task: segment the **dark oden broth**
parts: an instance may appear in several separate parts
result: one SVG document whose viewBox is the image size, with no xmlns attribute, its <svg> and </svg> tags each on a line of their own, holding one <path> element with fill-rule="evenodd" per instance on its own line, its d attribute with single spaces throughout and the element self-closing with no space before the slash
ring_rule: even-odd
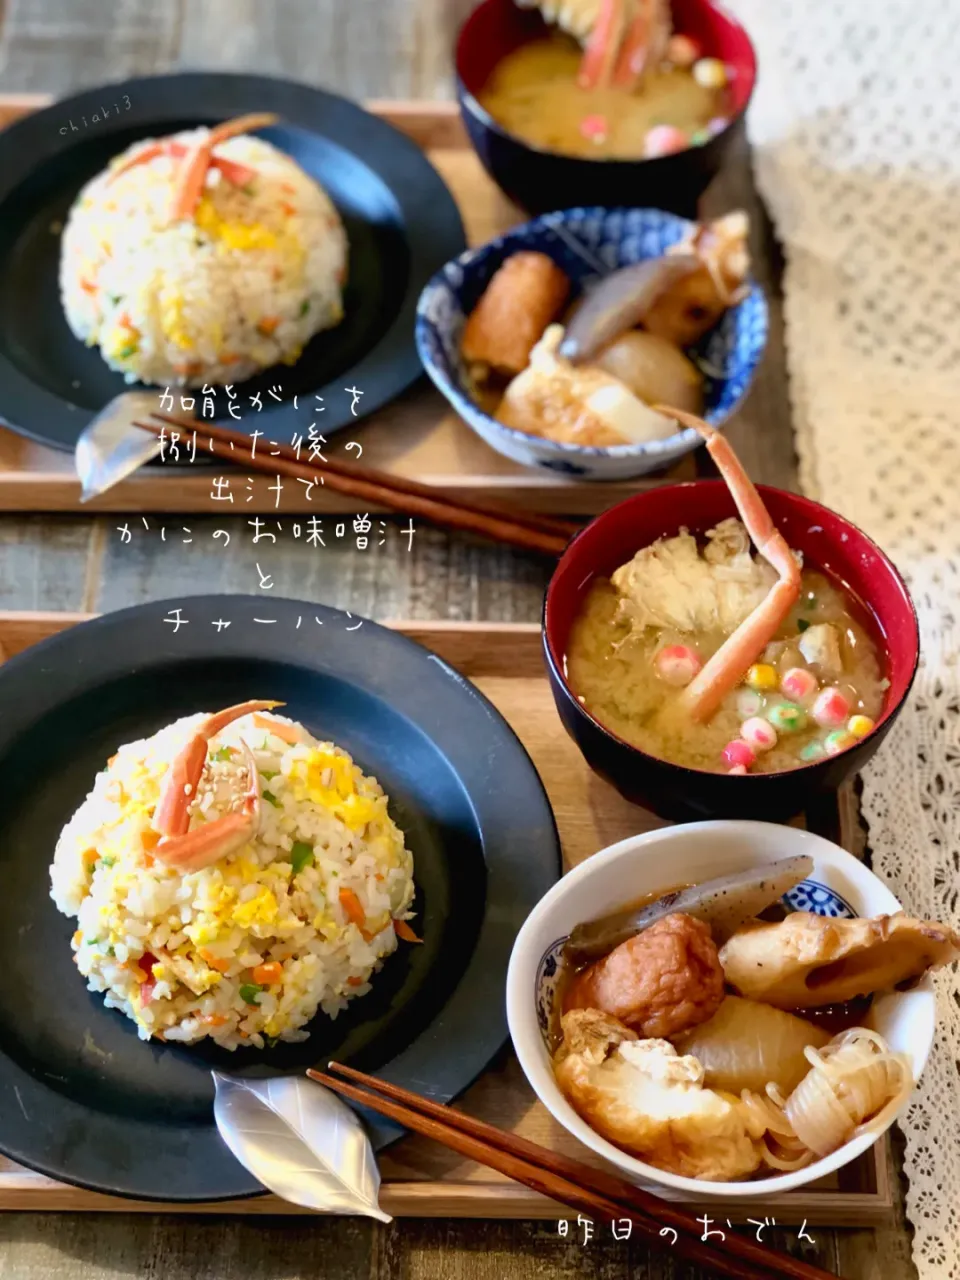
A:
<svg viewBox="0 0 960 1280">
<path fill-rule="evenodd" d="M 478 97 L 481 104 L 504 129 L 536 147 L 572 156 L 627 159 L 643 158 L 646 134 L 653 126 L 668 124 L 692 134 L 706 127 L 712 119 L 723 116 L 727 108 L 727 91 L 702 87 L 689 71 L 673 68 L 651 71 L 637 92 L 621 88 L 580 89 L 575 80 L 583 51 L 573 39 L 557 31 L 524 44 L 501 60 Z M 607 125 L 605 136 L 584 136 L 580 126 L 587 115 L 603 116 Z"/>
<path fill-rule="evenodd" d="M 629 624 L 615 620 L 619 596 L 608 579 L 599 579 L 591 586 L 571 630 L 566 656 L 566 679 L 588 712 L 606 728 L 631 745 L 661 759 L 712 772 L 727 772 L 721 753 L 726 744 L 738 736 L 744 715 L 735 689 L 708 723 L 693 723 L 679 703 L 680 691 L 665 684 L 657 674 L 654 658 L 659 648 L 669 644 L 693 644 L 705 662 L 726 638 L 722 633 L 690 635 L 655 628 L 631 637 Z M 848 698 L 852 711 L 876 719 L 881 713 L 886 685 L 878 646 L 865 611 L 823 573 L 809 568 L 803 572 L 800 600 L 783 625 L 776 641 L 762 660 L 774 666 L 781 675 L 792 667 L 809 666 L 796 646 L 803 629 L 818 623 L 832 623 L 840 635 L 843 676 L 834 683 Z M 811 721 L 803 731 L 781 735 L 775 749 L 759 755 L 751 772 L 780 772 L 804 765 L 799 753 L 807 743 L 823 738 L 825 731 Z M 765 693 L 759 715 L 771 704 L 786 700 L 780 692 Z"/>
<path fill-rule="evenodd" d="M 796 1016 L 821 1027 L 832 1036 L 850 1028 L 863 1025 L 872 1003 L 872 996 L 868 995 L 839 1004 L 794 1010 Z M 571 986 L 576 975 L 597 961 L 574 965 L 563 959 L 557 984 L 549 1029 L 549 1048 L 554 1055 L 562 1043 L 561 1015 L 565 1012 Z M 638 911 L 665 896 L 689 888 L 690 884 L 682 883 L 657 890 L 634 899 L 617 908 L 617 913 Z M 765 921 L 778 922 L 788 914 L 781 903 L 777 902 L 762 912 L 760 918 Z"/>
</svg>

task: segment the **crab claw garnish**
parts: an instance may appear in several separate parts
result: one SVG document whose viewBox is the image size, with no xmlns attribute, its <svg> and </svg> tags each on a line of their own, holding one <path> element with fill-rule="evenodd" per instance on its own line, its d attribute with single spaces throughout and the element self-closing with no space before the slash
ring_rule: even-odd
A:
<svg viewBox="0 0 960 1280">
<path fill-rule="evenodd" d="M 620 87 L 632 89 L 648 70 L 664 58 L 671 35 L 671 24 L 669 8 L 663 0 L 638 0 L 638 12 L 628 26 L 622 40 L 613 73 L 613 84 Z"/>
<path fill-rule="evenodd" d="M 646 72 L 663 59 L 672 31 L 669 5 L 663 0 L 601 0 L 600 9 L 588 38 L 585 52 L 579 68 L 577 83 L 582 90 L 613 85 L 631 90 Z"/>
<path fill-rule="evenodd" d="M 275 701 L 252 700 L 225 709 L 208 717 L 196 730 L 172 762 L 165 776 L 152 821 L 153 828 L 164 837 L 180 836 L 188 830 L 190 820 L 189 809 L 203 774 L 210 741 L 229 724 L 247 714 L 271 710 L 285 704 Z"/>
<path fill-rule="evenodd" d="M 193 218 L 204 188 L 207 172 L 213 160 L 213 148 L 231 137 L 275 124 L 279 118 L 275 113 L 253 113 L 224 122 L 210 130 L 207 136 L 188 149 L 177 174 L 171 201 L 170 219 L 174 222 Z"/>
<path fill-rule="evenodd" d="M 167 152 L 168 146 L 167 141 L 156 141 L 147 144 L 116 162 L 111 168 L 107 182 L 111 183 L 124 173 L 137 166 L 147 163 L 154 158 Z"/>
<path fill-rule="evenodd" d="M 240 808 L 211 822 L 206 822 L 180 835 L 163 836 L 154 852 L 154 857 L 167 865 L 185 873 L 202 870 L 241 848 L 255 837 L 259 828 L 261 805 L 260 775 L 252 752 L 245 741 L 240 742 L 248 773 L 248 784 Z"/>
<path fill-rule="evenodd" d="M 715 428 L 691 414 L 664 405 L 653 405 L 654 411 L 666 415 L 695 430 L 706 440 L 707 447 L 733 498 L 748 533 L 758 552 L 777 571 L 778 579 L 766 597 L 726 640 L 683 691 L 681 698 L 692 719 L 701 722 L 709 719 L 774 637 L 799 597 L 801 585 L 800 569 L 797 558 L 777 528 L 729 442 Z"/>
<path fill-rule="evenodd" d="M 615 66 L 620 45 L 626 25 L 630 0 L 602 0 L 598 16 L 588 39 L 586 49 L 578 71 L 577 84 L 582 89 L 589 90 L 609 83 Z"/>
</svg>

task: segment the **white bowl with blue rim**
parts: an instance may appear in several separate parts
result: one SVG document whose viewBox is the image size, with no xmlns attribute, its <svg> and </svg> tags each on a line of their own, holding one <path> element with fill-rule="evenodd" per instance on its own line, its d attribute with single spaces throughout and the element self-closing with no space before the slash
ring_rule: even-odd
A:
<svg viewBox="0 0 960 1280">
<path fill-rule="evenodd" d="M 566 272 L 577 294 L 613 270 L 659 256 L 693 230 L 694 222 L 654 209 L 577 208 L 540 216 L 449 262 L 431 279 L 421 294 L 416 318 L 416 342 L 424 370 L 463 420 L 496 451 L 523 465 L 584 480 L 624 480 L 667 468 L 703 442 L 696 432 L 686 427 L 667 439 L 605 447 L 556 442 L 505 426 L 480 408 L 472 398 L 467 370 L 460 351 L 463 326 L 498 267 L 517 251 L 537 251 L 548 255 Z M 762 289 L 750 279 L 747 294 L 690 353 L 705 374 L 705 419 L 720 429 L 746 397 L 764 350 L 768 331 L 768 312 Z"/>
<path fill-rule="evenodd" d="M 813 873 L 784 897 L 784 907 L 834 918 L 873 917 L 903 910 L 894 896 L 865 865 L 826 839 L 801 829 L 751 821 L 711 821 L 673 826 L 629 838 L 586 859 L 549 890 L 524 923 L 514 945 L 507 976 L 507 1016 L 514 1047 L 528 1082 L 555 1119 L 577 1139 L 620 1171 L 629 1180 L 667 1198 L 766 1197 L 814 1182 L 855 1160 L 879 1139 L 883 1130 L 869 1131 L 801 1170 L 739 1182 L 706 1182 L 661 1171 L 607 1142 L 578 1115 L 557 1086 L 551 1064 L 549 1033 L 558 986 L 562 946 L 576 925 L 617 911 L 642 897 L 799 854 L 813 858 Z M 875 996 L 863 1024 L 879 1032 L 892 1048 L 910 1056 L 915 1081 L 919 1078 L 933 1045 L 937 1002 L 929 974 L 914 989 Z"/>
</svg>

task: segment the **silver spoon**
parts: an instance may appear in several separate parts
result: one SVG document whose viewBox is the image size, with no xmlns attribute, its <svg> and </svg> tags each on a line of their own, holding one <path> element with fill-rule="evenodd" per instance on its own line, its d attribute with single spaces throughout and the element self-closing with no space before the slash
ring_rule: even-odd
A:
<svg viewBox="0 0 960 1280">
<path fill-rule="evenodd" d="M 159 402 L 157 390 L 141 390 L 123 393 L 112 400 L 97 414 L 80 435 L 74 453 L 76 472 L 81 484 L 81 502 L 86 502 L 100 495 L 133 473 L 149 460 L 158 455 L 162 446 L 158 438 L 134 426 L 134 421 L 157 411 Z"/>
</svg>

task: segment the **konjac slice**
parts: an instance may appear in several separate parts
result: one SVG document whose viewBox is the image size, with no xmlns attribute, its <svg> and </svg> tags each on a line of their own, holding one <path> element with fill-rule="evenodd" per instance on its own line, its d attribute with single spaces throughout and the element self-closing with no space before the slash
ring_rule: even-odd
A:
<svg viewBox="0 0 960 1280">
<path fill-rule="evenodd" d="M 597 959 L 665 916 L 675 913 L 684 913 L 709 924 L 715 942 L 720 945 L 747 921 L 757 916 L 810 874 L 814 863 L 808 855 L 798 855 L 737 872 L 669 893 L 639 909 L 635 908 L 577 926 L 573 929 L 564 949 L 565 959 L 575 964 Z"/>
<path fill-rule="evenodd" d="M 677 1053 L 694 1056 L 704 1066 L 706 1086 L 739 1095 L 744 1088 L 762 1095 L 768 1083 L 776 1084 L 783 1094 L 789 1094 L 807 1074 L 810 1066 L 804 1052 L 806 1047 L 822 1048 L 830 1039 L 829 1032 L 789 1013 L 761 1003 L 728 995 L 712 1018 L 673 1040 Z"/>
</svg>

